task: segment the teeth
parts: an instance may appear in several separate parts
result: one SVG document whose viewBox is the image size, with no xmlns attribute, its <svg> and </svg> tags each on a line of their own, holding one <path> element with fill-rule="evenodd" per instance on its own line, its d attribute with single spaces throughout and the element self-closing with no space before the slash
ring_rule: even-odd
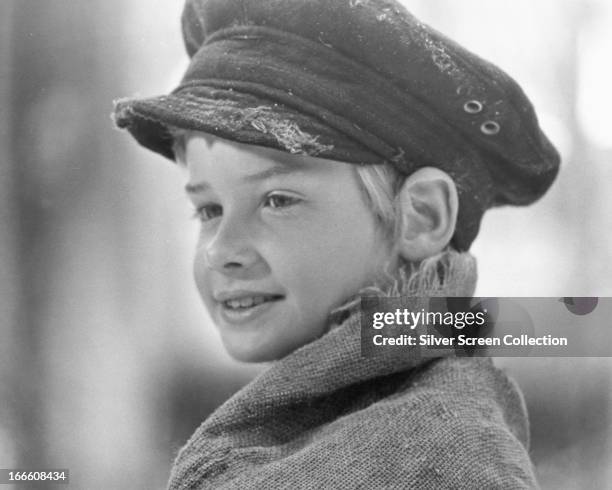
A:
<svg viewBox="0 0 612 490">
<path fill-rule="evenodd" d="M 224 305 L 230 309 L 247 308 L 256 306 L 272 298 L 271 297 L 257 296 L 251 296 L 238 299 L 224 301 Z"/>
</svg>

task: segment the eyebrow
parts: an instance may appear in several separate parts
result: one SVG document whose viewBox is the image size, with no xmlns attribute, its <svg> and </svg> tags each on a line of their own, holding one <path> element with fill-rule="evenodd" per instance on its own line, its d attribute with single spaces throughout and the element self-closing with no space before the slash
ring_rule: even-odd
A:
<svg viewBox="0 0 612 490">
<path fill-rule="evenodd" d="M 291 165 L 283 164 L 275 165 L 263 171 L 247 175 L 239 179 L 245 182 L 257 182 L 278 175 L 282 175 L 300 173 L 304 172 L 307 167 L 307 165 L 299 163 L 292 163 Z M 204 192 L 212 187 L 208 183 L 203 181 L 195 184 L 189 183 L 185 186 L 185 189 L 188 194 L 195 194 L 199 192 Z"/>
</svg>

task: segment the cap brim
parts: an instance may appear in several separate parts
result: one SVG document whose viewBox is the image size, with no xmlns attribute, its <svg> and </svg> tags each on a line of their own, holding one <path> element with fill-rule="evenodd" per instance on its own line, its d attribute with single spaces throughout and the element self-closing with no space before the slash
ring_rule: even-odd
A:
<svg viewBox="0 0 612 490">
<path fill-rule="evenodd" d="M 171 160 L 175 158 L 173 150 L 173 131 L 179 129 L 203 132 L 237 142 L 273 148 L 293 153 L 300 153 L 353 163 L 383 163 L 383 159 L 360 144 L 314 117 L 296 111 L 284 105 L 247 94 L 229 93 L 225 91 L 214 91 L 204 94 L 194 90 L 156 97 L 139 99 L 121 99 L 116 101 L 113 116 L 117 127 L 128 130 L 141 145 Z"/>
</svg>

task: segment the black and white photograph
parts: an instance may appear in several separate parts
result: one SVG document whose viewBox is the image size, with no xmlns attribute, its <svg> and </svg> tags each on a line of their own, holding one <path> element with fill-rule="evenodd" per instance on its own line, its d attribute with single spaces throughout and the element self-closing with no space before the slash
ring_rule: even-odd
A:
<svg viewBox="0 0 612 490">
<path fill-rule="evenodd" d="M 605 0 L 0 0 L 0 489 L 267 489 L 540 489 L 595 490 L 612 488 L 612 8 Z"/>
</svg>

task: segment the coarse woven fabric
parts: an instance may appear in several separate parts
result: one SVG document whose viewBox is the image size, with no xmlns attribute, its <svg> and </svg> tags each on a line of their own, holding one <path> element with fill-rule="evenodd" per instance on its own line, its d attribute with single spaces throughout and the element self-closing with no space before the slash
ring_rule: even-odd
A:
<svg viewBox="0 0 612 490">
<path fill-rule="evenodd" d="M 452 244 L 459 250 L 467 250 L 477 234 L 483 213 L 490 207 L 507 204 L 526 205 L 544 195 L 558 173 L 559 155 L 541 130 L 532 105 L 517 83 L 501 70 L 473 54 L 412 16 L 400 3 L 390 0 L 187 0 L 183 16 L 183 35 L 191 62 L 179 87 L 166 97 L 117 100 L 114 115 L 117 126 L 128 130 L 143 146 L 173 159 L 171 128 L 202 131 L 236 141 L 357 164 L 391 163 L 406 175 L 423 166 L 439 167 L 451 175 L 456 183 L 460 201 L 458 223 Z"/>
<path fill-rule="evenodd" d="M 538 488 L 528 454 L 529 432 L 525 406 L 517 386 L 488 359 L 450 357 L 427 359 L 406 354 L 368 358 L 361 357 L 360 316 L 354 302 L 346 311 L 335 313 L 336 320 L 342 318 L 327 334 L 277 362 L 213 413 L 193 435 L 176 459 L 169 482 L 170 489 L 498 489 Z M 446 292 L 465 293 L 448 289 L 434 293 L 443 296 Z"/>
</svg>

